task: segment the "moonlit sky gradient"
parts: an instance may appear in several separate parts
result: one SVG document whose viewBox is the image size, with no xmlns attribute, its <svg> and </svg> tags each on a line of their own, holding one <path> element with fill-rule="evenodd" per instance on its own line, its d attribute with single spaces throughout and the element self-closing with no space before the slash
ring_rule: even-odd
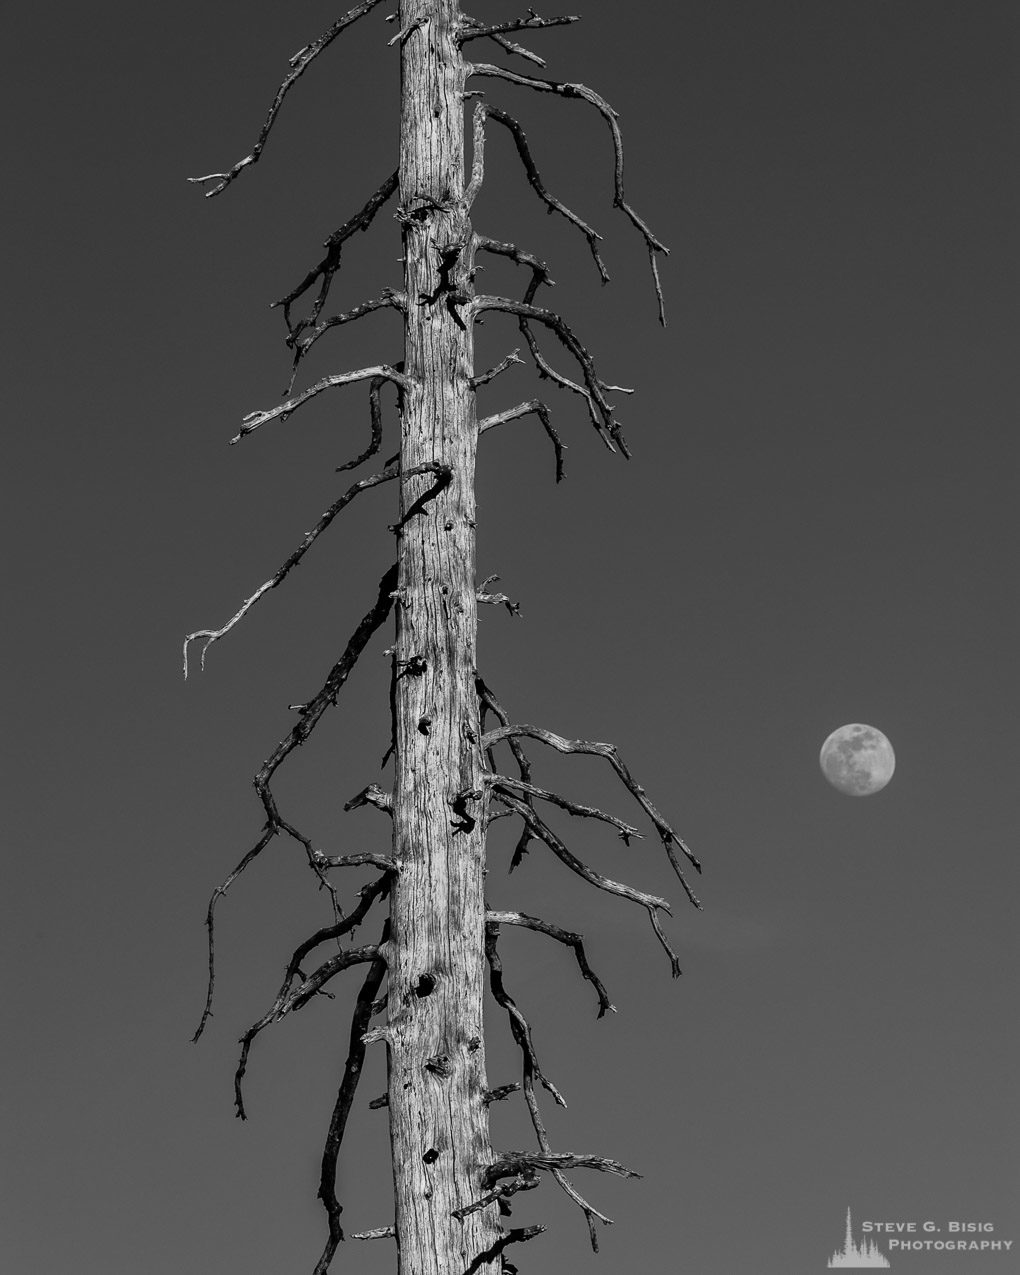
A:
<svg viewBox="0 0 1020 1275">
<path fill-rule="evenodd" d="M 604 123 L 584 105 L 484 83 L 525 124 L 547 186 L 601 231 L 612 284 L 602 290 L 582 239 L 536 203 L 507 138 L 493 132 L 475 225 L 547 258 L 558 285 L 549 295 L 614 381 L 638 389 L 619 409 L 635 459 L 606 453 L 576 399 L 544 386 L 568 448 L 566 482 L 554 485 L 551 447 L 533 420 L 486 435 L 479 471 L 479 574 L 499 573 L 523 614 L 483 613 L 480 670 L 515 716 L 573 737 L 610 740 L 704 861 L 701 914 L 686 905 L 652 833 L 629 848 L 576 820 L 558 823 L 576 850 L 605 872 L 671 898 L 684 975 L 675 985 L 641 910 L 595 894 L 538 847 L 508 880 L 509 820 L 492 829 L 490 898 L 580 931 L 620 1013 L 601 1021 L 568 952 L 535 933 L 505 933 L 506 983 L 533 1023 L 540 1058 L 570 1106 L 546 1111 L 555 1147 L 614 1156 L 644 1173 L 640 1183 L 576 1174 L 577 1186 L 617 1221 L 592 1256 L 581 1216 L 550 1183 L 515 1202 L 514 1225 L 547 1222 L 549 1231 L 512 1255 L 522 1272 L 816 1273 L 842 1238 L 845 1219 L 985 1219 L 1020 1246 L 1017 1096 L 1016 390 L 1018 9 L 1013 2 L 733 0 L 621 5 L 591 0 L 576 27 L 529 37 L 554 78 L 588 82 L 621 111 L 630 199 L 673 251 L 663 270 L 670 325 L 659 329 L 643 244 L 611 203 L 611 153 Z M 257 837 L 262 819 L 249 780 L 365 613 L 392 552 L 393 491 L 367 492 L 185 684 L 178 651 L 184 631 L 225 621 L 352 478 L 332 472 L 369 437 L 365 391 L 339 391 L 228 449 L 241 415 L 276 402 L 289 370 L 280 315 L 267 309 L 319 258 L 320 244 L 396 166 L 397 55 L 380 7 L 303 76 L 258 165 L 214 201 L 183 179 L 230 164 L 249 149 L 289 57 L 339 13 L 327 4 L 101 6 L 23 6 L 9 16 L 5 103 L 6 693 L 4 1166 L 0 1268 L 15 1275 L 271 1275 L 312 1270 L 325 1227 L 315 1195 L 320 1149 L 344 1055 L 355 975 L 255 1043 L 248 1074 L 249 1122 L 233 1119 L 231 1085 L 237 1036 L 271 1004 L 287 955 L 329 915 L 295 848 L 278 841 L 221 903 L 217 1013 L 199 1046 L 190 1043 L 204 995 L 207 894 Z M 388 727 L 382 636 L 310 743 L 277 777 L 282 809 L 332 853 L 385 847 L 388 825 L 373 809 L 342 815 L 345 800 L 379 775 Z M 381 1050 L 371 1055 L 340 1176 L 350 1231 L 391 1221 L 386 1114 L 366 1109 L 385 1083 Z M 820 742 L 843 721 L 871 722 L 890 736 L 899 764 L 888 790 L 866 802 L 843 800 L 818 772 Z M 399 285 L 399 237 L 389 209 L 347 251 L 331 310 Z M 399 322 L 383 313 L 321 341 L 306 376 L 399 357 Z M 536 779 L 629 817 L 637 813 L 598 760 L 535 755 Z M 944 1275 L 1008 1272 L 1012 1258 L 895 1257 L 895 1268 Z M 508 1083 L 519 1071 L 501 1013 L 488 1023 L 489 1082 Z M 518 367 L 485 391 L 481 411 L 498 411 L 538 392 L 532 372 Z M 522 343 L 512 320 L 490 315 L 479 332 L 479 369 Z M 391 1245 L 346 1246 L 335 1271 L 392 1272 Z M 532 1145 L 518 1107 L 493 1109 L 496 1145 Z M 485 261 L 484 290 L 523 292 L 508 263 Z M 493 20 L 518 8 L 473 0 L 470 12 Z"/>
</svg>

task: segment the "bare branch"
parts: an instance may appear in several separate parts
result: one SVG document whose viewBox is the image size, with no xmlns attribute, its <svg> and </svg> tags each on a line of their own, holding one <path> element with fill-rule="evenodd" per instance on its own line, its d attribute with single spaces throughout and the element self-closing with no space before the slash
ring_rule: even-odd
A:
<svg viewBox="0 0 1020 1275">
<path fill-rule="evenodd" d="M 495 240 L 487 236 L 475 235 L 475 248 L 512 259 L 516 264 L 528 266 L 532 271 L 538 283 L 553 287 L 556 282 L 550 277 L 548 265 L 533 254 L 519 248 L 513 243 Z M 534 295 L 534 289 L 529 296 L 529 301 Z"/>
<path fill-rule="evenodd" d="M 691 902 L 700 909 L 701 904 L 688 886 L 679 861 L 673 849 L 676 844 L 697 872 L 701 873 L 701 864 L 684 842 L 647 797 L 644 788 L 635 781 L 614 745 L 590 741 L 569 740 L 538 727 L 528 725 L 512 726 L 505 724 L 484 737 L 482 747 L 486 748 L 502 739 L 527 737 L 535 739 L 565 754 L 576 753 L 600 756 L 605 758 L 654 825 L 675 872 Z"/>
<path fill-rule="evenodd" d="M 313 326 L 313 321 L 303 322 L 296 327 L 287 338 L 287 343 L 294 351 L 291 376 L 286 393 L 290 394 L 293 390 L 300 362 L 320 337 L 332 328 L 356 321 L 370 313 L 387 308 L 403 311 L 406 307 L 406 296 L 400 292 L 386 287 L 379 297 L 362 303 L 348 311 L 336 314 Z M 307 327 L 312 327 L 312 331 L 306 336 L 297 335 Z"/>
<path fill-rule="evenodd" d="M 523 365 L 524 360 L 519 357 L 519 350 L 514 350 L 498 364 L 479 375 L 471 378 L 470 384 L 472 389 L 476 389 L 492 380 L 510 367 L 516 365 Z"/>
<path fill-rule="evenodd" d="M 470 1204 L 452 1211 L 452 1216 L 461 1220 L 465 1217 L 486 1207 L 493 1203 L 497 1203 L 523 1190 L 531 1190 L 537 1188 L 540 1184 L 537 1173 L 529 1168 L 507 1183 L 501 1183 Z M 515 1084 L 514 1089 L 518 1090 L 520 1086 Z"/>
<path fill-rule="evenodd" d="M 298 395 L 271 409 L 249 413 L 244 419 L 237 434 L 229 442 L 235 444 L 262 425 L 277 417 L 285 419 L 295 410 L 309 400 L 325 390 L 359 381 L 380 378 L 391 381 L 404 389 L 409 388 L 409 380 L 400 372 L 390 365 L 380 365 L 345 373 L 327 376 Z"/>
<path fill-rule="evenodd" d="M 629 459 L 630 454 L 619 423 L 615 418 L 614 409 L 605 397 L 604 384 L 597 375 L 592 357 L 558 313 L 551 310 L 501 296 L 478 295 L 471 304 L 472 316 L 491 310 L 507 312 L 525 320 L 534 320 L 551 329 L 580 365 L 587 389 L 565 380 L 561 382 L 582 396 L 586 401 L 591 421 L 602 440 L 611 451 L 618 449 Z M 530 345 L 534 348 L 530 332 L 524 331 Z"/>
<path fill-rule="evenodd" d="M 396 860 L 384 855 L 366 852 L 330 857 L 320 852 L 315 856 L 318 863 L 322 868 L 374 866 L 385 871 L 393 870 L 398 866 Z"/>
<path fill-rule="evenodd" d="M 370 382 L 369 397 L 371 436 L 368 447 L 356 457 L 336 467 L 335 472 L 343 472 L 357 467 L 372 456 L 378 453 L 381 448 L 383 435 L 381 405 L 381 390 L 386 378 L 376 377 Z M 402 364 L 396 364 L 397 370 L 402 370 Z"/>
<path fill-rule="evenodd" d="M 599 809 L 576 803 L 556 793 L 543 789 L 519 779 L 515 779 L 497 774 L 490 774 L 485 779 L 498 791 L 504 791 L 508 788 L 514 788 L 558 806 L 574 816 L 587 817 L 608 823 L 618 829 L 624 842 L 628 844 L 631 837 L 641 838 L 642 834 L 634 827 Z"/>
<path fill-rule="evenodd" d="M 535 1075 L 542 1079 L 530 1040 L 530 1030 L 503 986 L 502 967 L 497 948 L 499 922 L 487 921 L 485 928 L 485 953 L 490 966 L 490 984 L 498 1001 L 506 1006 L 511 1014 L 511 1029 L 522 1052 L 522 1078 L 524 1095 L 541 1153 L 550 1160 L 553 1155 L 534 1089 Z M 599 1251 L 595 1224 L 596 1219 L 608 1225 L 612 1220 L 591 1206 L 577 1191 L 565 1176 L 560 1165 L 547 1164 L 543 1166 L 549 1168 L 557 1184 L 584 1212 L 593 1249 Z M 535 1166 L 520 1162 L 514 1175 L 528 1180 L 534 1175 Z M 483 1177 L 483 1186 L 491 1186 L 505 1173 L 497 1172 L 493 1177 L 491 1168 Z"/>
<path fill-rule="evenodd" d="M 545 67 L 547 64 L 545 59 L 523 46 L 506 38 L 504 35 L 494 33 L 489 36 L 507 52 L 521 57 L 541 67 Z"/>
<path fill-rule="evenodd" d="M 542 18 L 530 10 L 530 17 L 484 26 L 464 14 L 465 24 L 458 36 L 459 43 L 463 44 L 473 39 L 494 36 L 498 34 L 528 29 L 533 30 L 569 24 L 580 20 L 580 16 L 557 16 L 549 18 Z"/>
<path fill-rule="evenodd" d="M 395 1226 L 385 1226 L 362 1232 L 352 1233 L 351 1238 L 357 1240 L 366 1241 L 385 1238 L 394 1238 L 396 1234 Z M 318 1275 L 317 1271 L 314 1275 Z"/>
<path fill-rule="evenodd" d="M 385 792 L 375 784 L 371 784 L 346 802 L 343 808 L 344 812 L 348 812 L 353 809 L 365 805 L 371 805 L 386 813 L 392 814 L 393 808 L 393 801 L 392 794 Z"/>
<path fill-rule="evenodd" d="M 618 122 L 618 113 L 598 94 L 584 85 L 522 76 L 505 68 L 489 64 L 475 63 L 468 68 L 468 77 L 474 75 L 491 76 L 543 92 L 548 92 L 565 97 L 582 99 L 594 106 L 604 118 L 612 134 L 614 150 L 614 206 L 622 210 L 644 238 L 652 271 L 658 305 L 659 319 L 662 326 L 666 323 L 663 298 L 655 257 L 656 252 L 667 256 L 670 250 L 661 243 L 626 200 L 623 181 L 624 161 L 622 135 Z"/>
<path fill-rule="evenodd" d="M 299 721 L 276 746 L 254 777 L 253 783 L 266 815 L 266 821 L 262 835 L 223 883 L 212 894 L 206 916 L 208 937 L 209 969 L 206 1004 L 193 1040 L 198 1040 L 211 1013 L 215 980 L 214 957 L 214 914 L 217 901 L 244 870 L 280 832 L 285 832 L 304 846 L 310 866 L 333 899 L 334 913 L 338 913 L 335 891 L 326 878 L 321 862 L 323 857 L 299 831 L 281 817 L 269 785 L 275 771 L 292 750 L 306 741 L 328 705 L 336 703 L 339 692 L 368 642 L 390 613 L 398 577 L 397 567 L 395 563 L 382 577 L 376 602 L 358 625 L 343 654 L 330 671 L 325 683 L 313 699 L 301 706 Z"/>
<path fill-rule="evenodd" d="M 520 1172 L 527 1167 L 551 1171 L 555 1169 L 587 1168 L 628 1178 L 640 1179 L 643 1175 L 609 1158 L 585 1154 L 545 1152 L 541 1153 L 513 1151 L 508 1151 L 501 1154 L 497 1161 L 483 1173 L 483 1181 L 488 1185 L 501 1177 Z"/>
<path fill-rule="evenodd" d="M 513 137 L 530 184 L 550 212 L 557 212 L 579 229 L 586 239 L 603 283 L 608 282 L 609 276 L 596 244 L 603 238 L 559 200 L 552 196 L 545 187 L 532 157 L 526 136 L 520 123 L 506 112 L 486 102 L 484 108 L 486 115 L 500 123 L 509 130 Z M 469 72 L 478 69 L 469 67 Z"/>
<path fill-rule="evenodd" d="M 204 638 L 200 654 L 200 668 L 204 670 L 206 653 L 212 644 L 226 635 L 246 614 L 264 594 L 281 583 L 293 567 L 297 565 L 313 543 L 335 518 L 360 492 L 401 476 L 398 464 L 393 463 L 384 470 L 358 481 L 325 511 L 312 529 L 307 532 L 298 546 L 273 575 L 256 590 L 226 624 L 217 630 L 199 630 L 188 634 L 184 640 L 183 653 L 184 678 L 188 676 L 190 643 Z M 403 476 L 437 471 L 438 465 L 430 462 L 408 470 Z"/>
<path fill-rule="evenodd" d="M 290 60 L 291 70 L 280 85 L 252 151 L 226 172 L 209 174 L 187 179 L 191 183 L 217 182 L 216 186 L 205 192 L 206 197 L 216 196 L 231 183 L 244 168 L 257 162 L 286 95 L 314 59 L 345 29 L 376 6 L 381 0 L 362 0 L 362 2 L 338 20 L 313 42 L 300 50 Z"/>
<path fill-rule="evenodd" d="M 591 983 L 596 990 L 599 1001 L 598 1018 L 603 1017 L 607 1011 L 616 1012 L 616 1008 L 610 1001 L 604 985 L 588 964 L 583 945 L 583 936 L 566 930 L 532 916 L 518 912 L 506 912 L 486 911 L 486 921 L 495 924 L 507 924 L 525 927 L 546 934 L 574 950 L 576 960 L 582 976 Z"/>
<path fill-rule="evenodd" d="M 572 380 L 555 370 L 542 353 L 527 319 L 519 318 L 519 327 L 527 343 L 540 377 L 552 380 L 556 384 L 585 398 L 591 411 L 592 404 L 587 391 Z M 533 301 L 539 286 L 544 281 L 552 284 L 552 280 L 543 280 L 533 266 L 532 279 L 522 299 L 523 304 L 530 305 Z M 598 386 L 604 392 L 620 392 L 629 394 L 634 391 L 626 387 L 611 385 L 599 379 Z M 625 444 L 622 449 L 628 455 Z"/>
<path fill-rule="evenodd" d="M 504 593 L 500 592 L 491 593 L 487 591 L 489 585 L 499 580 L 499 576 L 494 574 L 486 578 L 478 587 L 476 594 L 476 600 L 479 604 L 494 605 L 504 605 L 510 615 L 516 617 L 520 616 L 520 605 Z"/>
<path fill-rule="evenodd" d="M 237 878 L 245 869 L 266 847 L 276 834 L 276 828 L 268 827 L 258 841 L 244 856 L 234 869 L 221 884 L 214 889 L 210 898 L 205 919 L 205 927 L 207 931 L 208 959 L 207 998 L 199 1024 L 192 1038 L 193 1043 L 198 1041 L 212 1012 L 215 981 L 215 962 L 214 929 L 215 911 L 219 898 L 223 896 Z"/>
<path fill-rule="evenodd" d="M 408 38 L 416 31 L 428 25 L 430 19 L 426 17 L 419 17 L 400 30 L 397 34 L 388 41 L 388 47 L 398 44 L 402 47 Z"/>
<path fill-rule="evenodd" d="M 511 723 L 509 715 L 496 698 L 491 690 L 480 677 L 476 677 L 476 688 L 481 704 L 481 724 L 484 731 L 484 719 L 487 711 L 491 711 L 503 727 Z M 518 738 L 510 737 L 507 742 L 518 768 L 521 779 L 530 783 L 531 775 L 531 764 Z M 510 873 L 520 865 L 532 839 L 532 833 L 526 821 L 523 826 L 509 866 Z M 489 769 L 494 772 L 497 770 L 491 746 L 486 752 Z M 533 809 L 533 799 L 525 794 L 524 803 Z M 497 817 L 490 809 L 489 821 Z"/>
<path fill-rule="evenodd" d="M 479 435 L 497 426 L 533 413 L 539 418 L 545 431 L 552 441 L 555 452 L 555 480 L 560 483 L 565 475 L 563 456 L 565 446 L 552 424 L 549 409 L 541 400 L 533 399 L 500 413 L 484 418 L 478 425 Z"/>
<path fill-rule="evenodd" d="M 656 917 L 656 911 L 661 910 L 671 913 L 671 908 L 667 900 L 606 877 L 575 856 L 538 815 L 533 808 L 504 791 L 500 793 L 499 800 L 524 819 L 533 835 L 545 843 L 562 862 L 578 875 L 601 890 L 635 902 L 645 908 L 657 938 L 670 960 L 673 977 L 677 977 L 682 973 L 678 958 L 666 939 Z"/>
<path fill-rule="evenodd" d="M 339 268 L 344 243 L 358 231 L 366 231 L 380 209 L 397 190 L 399 185 L 399 174 L 395 171 L 385 180 L 360 211 L 331 234 L 323 244 L 326 254 L 320 263 L 306 274 L 299 284 L 285 296 L 272 303 L 272 308 L 283 306 L 284 316 L 290 337 L 296 337 L 303 329 L 316 323 L 324 305 L 333 276 Z M 322 283 L 309 317 L 295 324 L 291 322 L 290 309 L 294 302 L 306 292 L 321 275 Z"/>
<path fill-rule="evenodd" d="M 375 943 L 337 953 L 324 962 L 296 988 L 290 993 L 275 1017 L 277 1021 L 290 1012 L 301 1008 L 328 982 L 338 973 L 352 965 L 374 961 L 380 954 L 382 949 Z"/>
<path fill-rule="evenodd" d="M 385 973 L 385 962 L 378 956 L 372 963 L 361 988 L 351 1020 L 348 1055 L 326 1138 L 322 1156 L 318 1196 L 326 1209 L 328 1221 L 328 1237 L 322 1254 L 312 1275 L 325 1275 L 338 1245 L 345 1238 L 340 1222 L 341 1206 L 336 1195 L 336 1173 L 339 1154 L 364 1061 L 365 1047 L 361 1038 L 372 1016 L 374 999 Z M 380 948 L 388 936 L 388 921 L 380 938 Z"/>
<path fill-rule="evenodd" d="M 241 1036 L 241 1051 L 234 1081 L 236 1115 L 243 1120 L 247 1118 L 243 1100 L 242 1083 L 251 1046 L 258 1034 L 269 1024 L 278 1021 L 291 1007 L 291 990 L 295 976 L 305 980 L 300 968 L 306 956 L 317 947 L 351 932 L 359 926 L 376 900 L 388 893 L 391 877 L 388 873 L 359 890 L 360 902 L 352 912 L 337 924 L 321 929 L 297 947 L 288 963 L 279 991 L 271 1008 Z"/>
<path fill-rule="evenodd" d="M 483 1096 L 483 1103 L 488 1106 L 495 1102 L 504 1100 L 512 1094 L 519 1091 L 521 1087 L 520 1082 L 513 1082 L 485 1092 Z"/>
<path fill-rule="evenodd" d="M 526 1077 L 536 1077 L 553 1097 L 557 1104 L 565 1108 L 566 1103 L 558 1089 L 545 1076 L 540 1067 L 532 1040 L 530 1025 L 504 986 L 502 972 L 502 965 L 498 952 L 498 922 L 485 922 L 485 954 L 490 967 L 490 987 L 495 1000 L 507 1011 L 512 1034 L 523 1055 Z"/>
</svg>

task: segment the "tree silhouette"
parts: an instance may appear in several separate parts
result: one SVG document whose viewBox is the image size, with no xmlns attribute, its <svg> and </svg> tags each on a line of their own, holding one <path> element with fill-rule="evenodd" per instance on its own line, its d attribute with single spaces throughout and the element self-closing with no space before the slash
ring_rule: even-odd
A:
<svg viewBox="0 0 1020 1275">
<path fill-rule="evenodd" d="M 611 136 L 615 202 L 646 244 L 661 323 L 666 323 L 656 258 L 667 251 L 624 197 L 622 140 L 615 110 L 591 88 L 465 59 L 465 46 L 487 43 L 541 67 L 543 59 L 510 37 L 576 21 L 574 16 L 517 18 L 485 25 L 461 12 L 458 0 L 401 0 L 395 36 L 401 59 L 399 164 L 359 210 L 329 237 L 321 260 L 280 300 L 294 365 L 284 401 L 244 417 L 233 443 L 336 387 L 367 384 L 371 436 L 367 448 L 337 470 L 354 469 L 380 453 L 384 439 L 382 390 L 395 388 L 400 451 L 337 498 L 279 567 L 220 628 L 191 632 L 183 643 L 185 676 L 193 643 L 204 657 L 271 590 L 279 586 L 340 512 L 364 490 L 394 480 L 399 490 L 395 563 L 380 580 L 375 598 L 313 699 L 295 706 L 297 721 L 264 761 L 253 780 L 266 820 L 257 840 L 211 897 L 208 912 L 209 989 L 196 1040 L 207 1023 L 214 995 L 214 910 L 234 881 L 278 835 L 301 845 L 310 871 L 332 900 L 334 920 L 295 949 L 271 1009 L 244 1033 L 235 1080 L 236 1114 L 245 1117 L 242 1083 L 252 1045 L 260 1031 L 308 1003 L 343 969 L 366 966 L 351 1018 L 350 1049 L 323 1149 L 319 1195 L 328 1216 L 328 1237 L 314 1272 L 323 1275 L 344 1236 L 336 1184 L 338 1158 L 368 1046 L 386 1043 L 388 1092 L 372 1105 L 388 1107 L 395 1188 L 394 1223 L 359 1237 L 395 1237 L 403 1275 L 460 1275 L 513 1269 L 505 1250 L 538 1234 L 543 1227 L 505 1228 L 514 1193 L 534 1189 L 547 1173 L 583 1211 L 596 1250 L 596 1223 L 610 1221 L 582 1196 L 566 1174 L 580 1168 L 636 1177 L 611 1158 L 553 1150 L 540 1110 L 536 1087 L 563 1101 L 538 1061 L 528 1021 L 506 987 L 498 946 L 501 926 L 526 927 L 572 949 L 581 974 L 596 989 L 599 1016 L 613 1008 L 578 935 L 530 914 L 488 909 L 484 895 L 486 830 L 493 819 L 512 817 L 522 825 L 509 869 L 537 842 L 590 885 L 643 907 L 676 977 L 680 966 L 659 921 L 668 900 L 604 876 L 570 850 L 540 813 L 548 805 L 613 826 L 626 844 L 638 828 L 594 806 L 580 804 L 535 783 L 527 744 L 603 759 L 650 821 L 687 896 L 698 907 L 682 863 L 700 865 L 610 744 L 565 738 L 539 726 L 515 722 L 479 674 L 476 662 L 477 610 L 483 604 L 516 605 L 476 576 L 474 472 L 478 439 L 490 429 L 534 415 L 553 444 L 557 479 L 563 476 L 562 446 L 548 403 L 537 397 L 479 418 L 478 394 L 521 358 L 517 350 L 480 375 L 474 369 L 473 328 L 480 315 L 504 313 L 515 320 L 540 379 L 582 397 L 595 432 L 610 451 L 629 456 L 612 397 L 625 391 L 602 380 L 591 354 L 561 314 L 537 302 L 540 289 L 552 283 L 547 265 L 528 250 L 475 231 L 470 213 L 484 181 L 486 132 L 495 125 L 509 133 L 535 196 L 584 236 L 603 283 L 608 279 L 596 231 L 547 189 L 520 122 L 484 98 L 478 87 L 493 77 L 529 91 L 583 100 L 602 117 Z M 310 734 L 337 697 L 365 648 L 392 615 L 396 625 L 391 657 L 392 790 L 366 785 L 345 807 L 372 805 L 392 820 L 392 841 L 377 853 L 328 855 L 281 812 L 271 786 L 277 768 Z M 395 198 L 403 245 L 404 285 L 331 316 L 325 307 L 346 246 Z M 387 307 L 402 315 L 402 358 L 327 376 L 296 391 L 302 360 L 325 333 Z M 380 0 L 364 0 L 293 57 L 252 150 L 228 170 L 193 179 L 215 197 L 258 161 L 287 94 L 307 68 L 347 27 L 376 8 Z M 493 1090 L 487 1084 L 482 1023 L 486 970 L 490 993 L 504 1010 L 521 1058 L 521 1081 Z M 538 1144 L 534 1150 L 494 1150 L 489 1141 L 488 1106 L 520 1091 Z M 478 254 L 506 257 L 530 276 L 520 299 L 475 291 Z M 374 868 L 378 872 L 345 913 L 333 873 L 344 867 Z M 376 942 L 352 947 L 341 942 L 385 904 Z M 570 376 L 554 365 L 537 338 L 543 328 L 575 366 Z M 336 950 L 311 971 L 305 962 L 329 943 Z M 470 170 L 466 164 L 465 112 L 471 106 Z"/>
</svg>

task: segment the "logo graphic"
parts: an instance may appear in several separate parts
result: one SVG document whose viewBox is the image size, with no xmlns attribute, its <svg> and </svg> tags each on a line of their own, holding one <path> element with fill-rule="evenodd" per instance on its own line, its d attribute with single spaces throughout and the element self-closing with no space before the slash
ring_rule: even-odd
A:
<svg viewBox="0 0 1020 1275">
<path fill-rule="evenodd" d="M 859 1246 L 854 1241 L 852 1228 L 851 1211 L 847 1209 L 846 1231 L 843 1248 L 833 1253 L 826 1266 L 831 1269 L 861 1269 L 890 1268 L 890 1262 L 878 1247 L 875 1241 L 869 1238 L 864 1239 Z"/>
</svg>

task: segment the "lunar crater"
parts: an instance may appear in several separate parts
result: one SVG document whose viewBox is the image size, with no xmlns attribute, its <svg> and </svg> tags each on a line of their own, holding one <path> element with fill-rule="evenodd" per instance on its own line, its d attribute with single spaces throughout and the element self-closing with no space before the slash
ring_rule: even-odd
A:
<svg viewBox="0 0 1020 1275">
<path fill-rule="evenodd" d="M 830 784 L 843 794 L 851 796 L 866 796 L 879 792 L 889 783 L 895 768 L 895 756 L 891 743 L 880 729 L 860 723 L 852 723 L 840 727 L 829 735 L 822 746 L 819 759 L 822 772 Z"/>
</svg>

